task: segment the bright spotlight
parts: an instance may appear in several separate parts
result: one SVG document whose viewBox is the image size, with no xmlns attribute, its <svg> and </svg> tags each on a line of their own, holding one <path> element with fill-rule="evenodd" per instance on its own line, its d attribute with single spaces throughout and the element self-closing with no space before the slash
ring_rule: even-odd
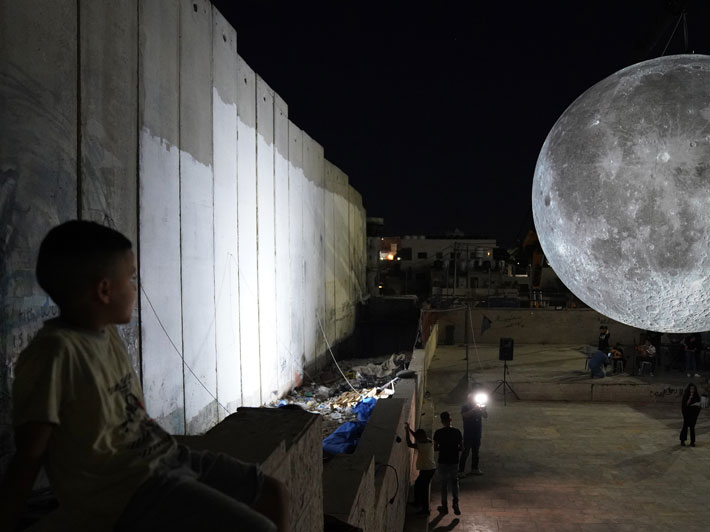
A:
<svg viewBox="0 0 710 532">
<path fill-rule="evenodd" d="M 473 400 L 477 407 L 485 407 L 488 401 L 488 394 L 487 394 L 483 392 L 479 392 L 474 395 Z"/>
</svg>

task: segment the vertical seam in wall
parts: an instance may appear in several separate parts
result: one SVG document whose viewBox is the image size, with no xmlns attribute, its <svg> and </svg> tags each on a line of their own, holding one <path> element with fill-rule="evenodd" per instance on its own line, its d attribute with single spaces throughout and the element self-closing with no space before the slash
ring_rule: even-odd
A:
<svg viewBox="0 0 710 532">
<path fill-rule="evenodd" d="M 82 167 L 81 161 L 82 157 L 82 133 L 81 84 L 82 80 L 81 75 L 81 4 L 81 0 L 76 0 L 77 45 L 76 50 L 76 103 L 77 109 L 76 113 L 77 119 L 76 169 L 76 191 L 77 195 L 76 214 L 77 219 L 82 219 L 82 198 L 83 194 Z"/>
<path fill-rule="evenodd" d="M 185 369 L 184 321 L 183 300 L 183 276 L 182 231 L 182 196 L 181 192 L 182 186 L 181 162 L 182 158 L 181 100 L 181 68 L 182 32 L 182 8 L 183 4 L 179 3 L 177 9 L 178 14 L 177 27 L 178 46 L 177 47 L 177 89 L 178 97 L 177 104 L 178 148 L 178 203 L 179 265 L 180 293 L 180 337 L 182 368 L 182 388 L 183 418 L 183 431 L 186 435 L 188 430 L 187 423 L 187 400 L 186 396 Z"/>
<path fill-rule="evenodd" d="M 136 207 L 136 262 L 138 282 L 139 288 L 141 281 L 141 255 L 140 236 L 141 232 L 140 227 L 141 218 L 140 213 L 140 177 L 141 173 L 140 158 L 140 133 L 141 129 L 140 124 L 141 109 L 140 88 L 141 56 L 140 51 L 141 42 L 140 37 L 140 26 L 141 22 L 140 15 L 140 0 L 136 0 L 136 55 L 135 59 L 136 63 L 136 120 L 135 124 L 136 130 Z M 141 303 L 140 290 L 137 299 L 137 307 L 138 319 L 137 332 L 138 346 L 139 380 L 143 389 L 144 379 L 144 373 L 142 343 L 142 307 Z"/>
</svg>

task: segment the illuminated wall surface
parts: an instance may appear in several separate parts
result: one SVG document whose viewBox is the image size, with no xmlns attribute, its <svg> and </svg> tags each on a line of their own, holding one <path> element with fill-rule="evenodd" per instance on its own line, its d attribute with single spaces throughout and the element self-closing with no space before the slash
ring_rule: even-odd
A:
<svg viewBox="0 0 710 532">
<path fill-rule="evenodd" d="M 332 345 L 352 334 L 355 308 L 365 283 L 365 214 L 360 196 L 348 183 L 347 176 L 324 158 L 324 149 L 288 120 L 288 106 L 237 54 L 237 33 L 207 0 L 128 0 L 118 3 L 84 0 L 40 1 L 4 2 L 0 19 L 1 58 L 0 219 L 3 227 L 0 254 L 0 417 L 5 429 L 10 422 L 12 363 L 44 320 L 58 311 L 34 282 L 34 264 L 39 242 L 50 227 L 77 216 L 114 226 L 137 243 L 141 292 L 133 323 L 121 330 L 136 368 L 141 372 L 149 412 L 174 433 L 201 432 L 242 405 L 255 406 L 271 400 L 300 383 L 307 368 L 327 353 L 321 323 Z M 8 431 L 3 429 L 0 451 L 8 448 Z"/>
</svg>

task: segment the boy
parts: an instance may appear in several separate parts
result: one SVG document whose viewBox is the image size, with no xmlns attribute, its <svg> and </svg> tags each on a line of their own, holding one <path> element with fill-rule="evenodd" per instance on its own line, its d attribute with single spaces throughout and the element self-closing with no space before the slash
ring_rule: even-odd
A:
<svg viewBox="0 0 710 532">
<path fill-rule="evenodd" d="M 430 513 L 429 504 L 429 490 L 430 482 L 436 470 L 436 466 L 432 441 L 428 438 L 425 430 L 420 428 L 413 432 L 408 423 L 405 423 L 405 432 L 408 447 L 417 449 L 417 455 L 416 468 L 420 471 L 414 484 L 415 502 L 415 506 L 420 509 L 420 512 L 427 515 Z M 410 434 L 416 438 L 414 442 L 411 441 Z"/>
<path fill-rule="evenodd" d="M 256 465 L 246 464 L 225 455 L 190 451 L 152 421 L 145 411 L 142 391 L 114 325 L 129 322 L 136 296 L 134 257 L 130 241 L 119 232 L 92 222 L 70 221 L 53 228 L 41 243 L 36 268 L 37 281 L 60 308 L 60 317 L 47 322 L 17 360 L 13 390 L 15 435 L 17 451 L 0 488 L 0 530 L 13 530 L 41 466 L 45 466 L 60 508 L 40 524 L 42 529 L 87 531 L 200 530 L 278 530 L 286 530 L 284 489 L 278 481 L 262 474 Z"/>
<path fill-rule="evenodd" d="M 448 513 L 447 498 L 448 494 L 447 490 L 449 485 L 451 486 L 452 496 L 452 505 L 455 515 L 460 515 L 460 510 L 458 504 L 459 485 L 458 476 L 459 454 L 462 449 L 462 436 L 459 430 L 451 426 L 451 418 L 449 412 L 444 411 L 440 415 L 440 419 L 443 426 L 434 433 L 434 450 L 439 452 L 437 469 L 440 478 L 441 500 L 441 505 L 436 509 L 442 514 Z"/>
</svg>

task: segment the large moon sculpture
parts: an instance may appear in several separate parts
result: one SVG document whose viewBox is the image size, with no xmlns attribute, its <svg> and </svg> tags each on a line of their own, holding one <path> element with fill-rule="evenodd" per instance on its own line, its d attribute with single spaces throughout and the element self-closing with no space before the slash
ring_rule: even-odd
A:
<svg viewBox="0 0 710 532">
<path fill-rule="evenodd" d="M 658 58 L 625 68 L 593 86 L 572 103 L 553 126 L 540 152 L 535 171 L 532 194 L 534 219 L 538 236 L 549 263 L 568 288 L 592 308 L 617 321 L 643 329 L 680 333 L 710 330 L 710 56 L 680 55 Z"/>
</svg>

